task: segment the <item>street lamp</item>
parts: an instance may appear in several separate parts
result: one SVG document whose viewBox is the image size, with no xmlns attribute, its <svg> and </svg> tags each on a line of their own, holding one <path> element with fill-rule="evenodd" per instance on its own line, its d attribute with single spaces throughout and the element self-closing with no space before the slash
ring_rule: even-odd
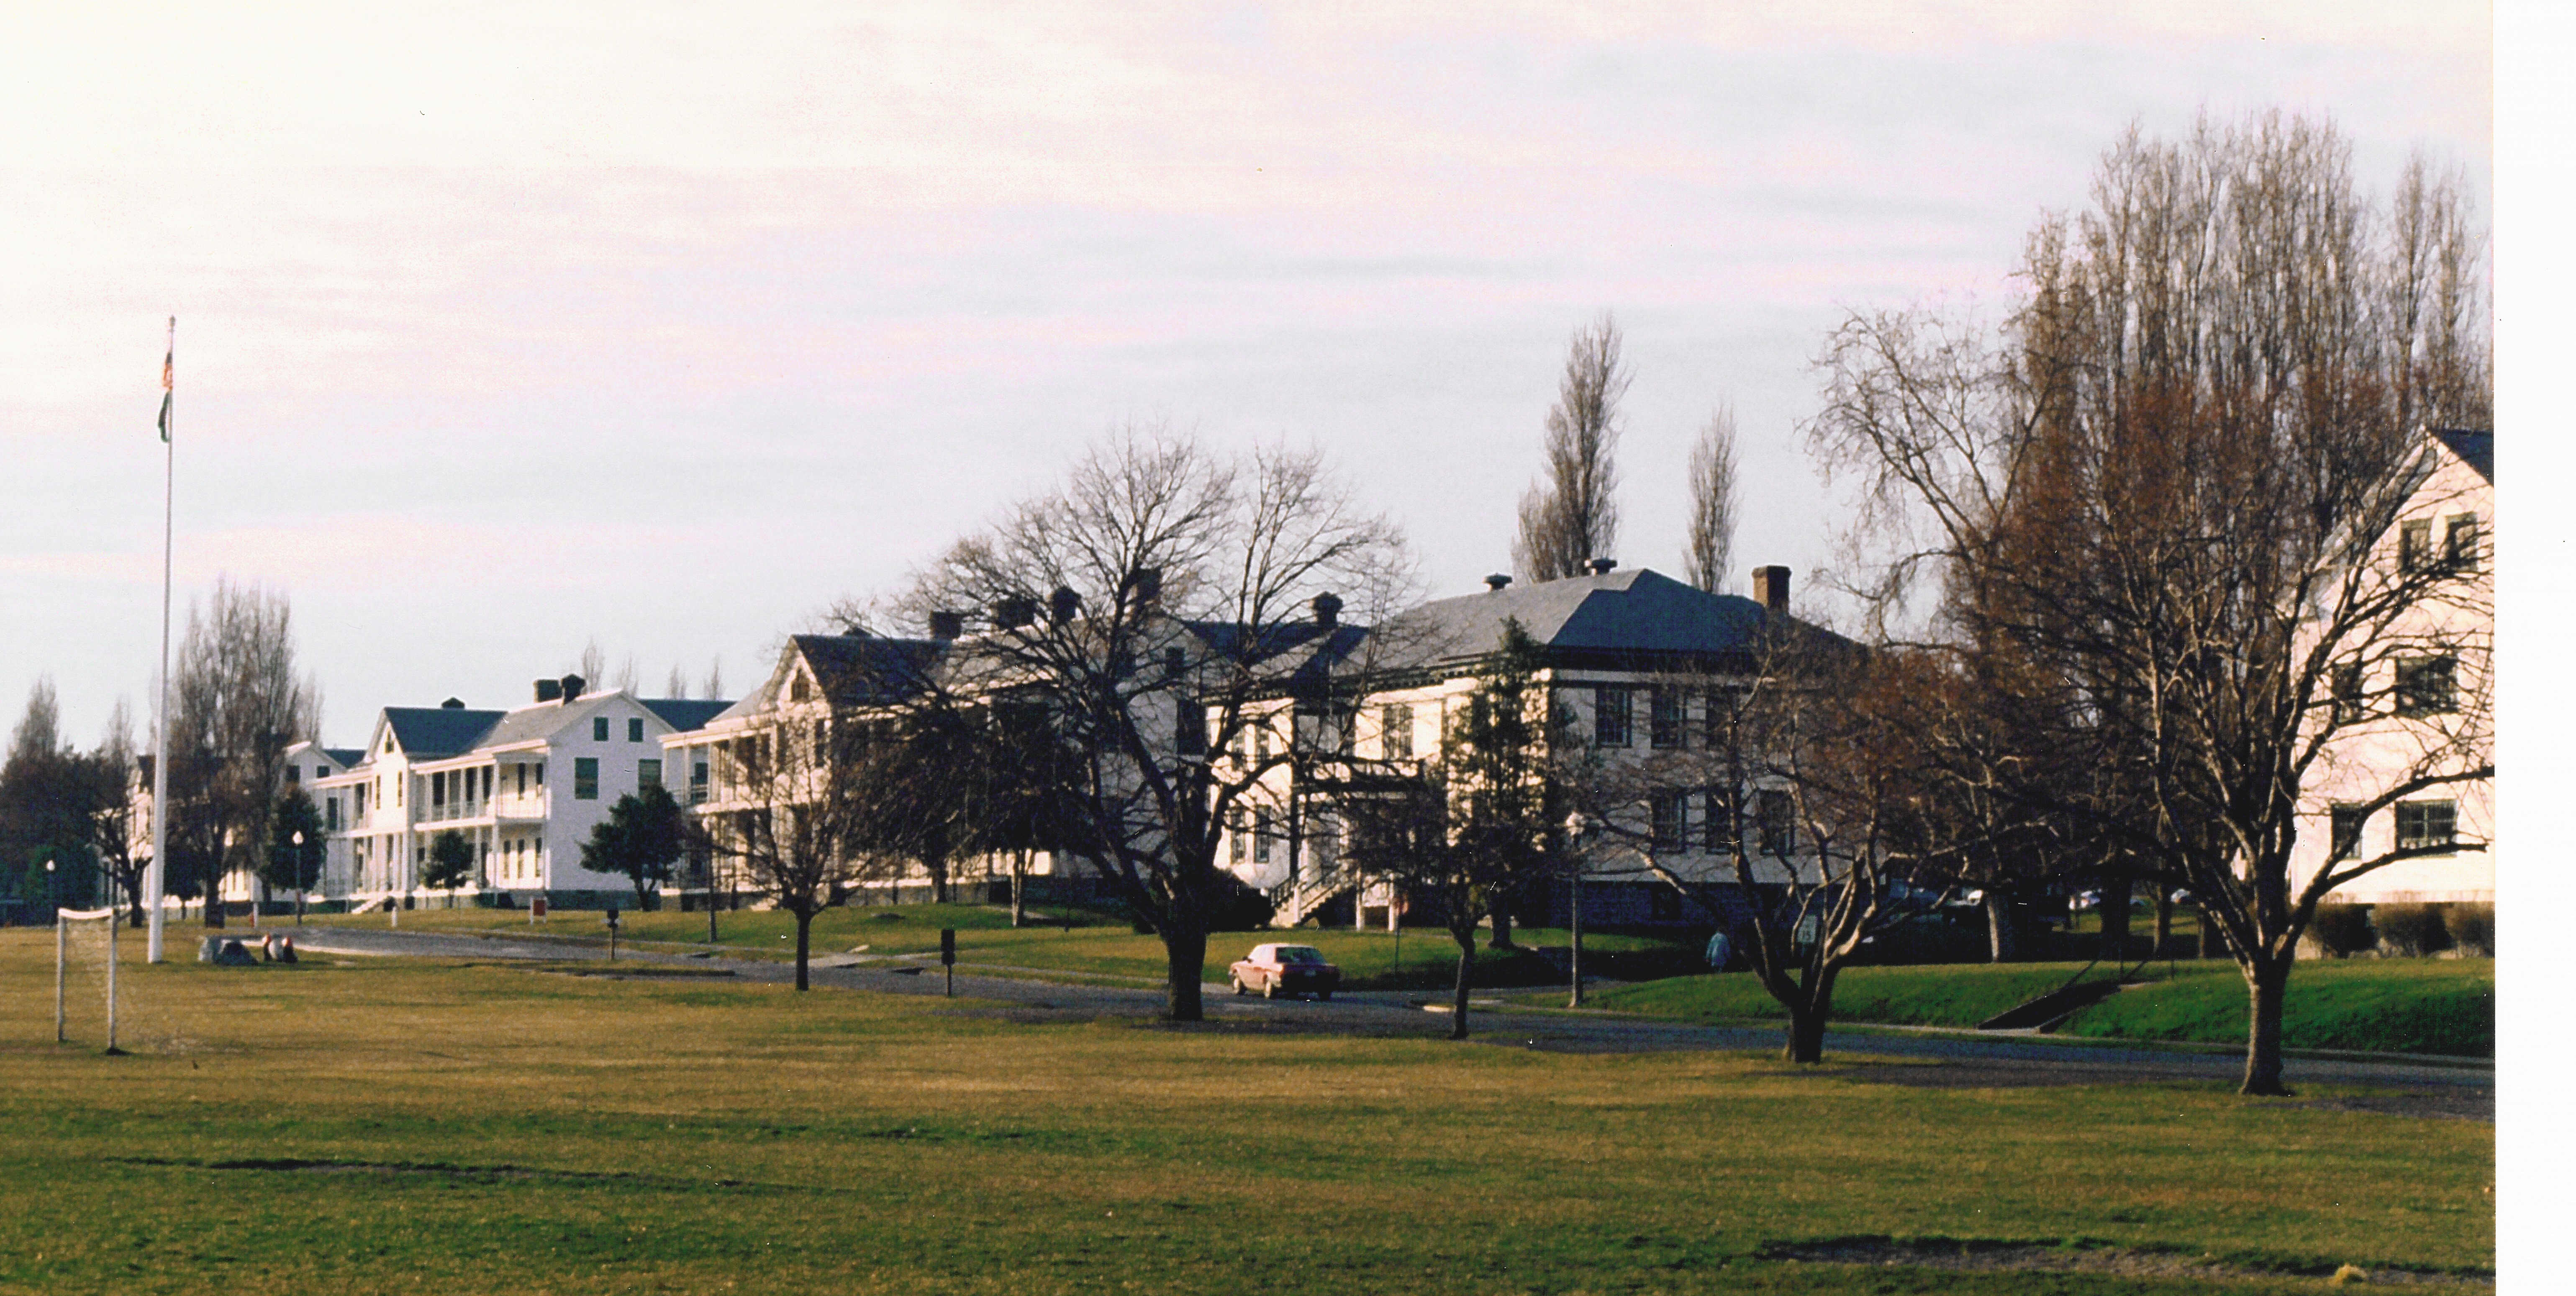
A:
<svg viewBox="0 0 2576 1296">
<path fill-rule="evenodd" d="M 1569 864 L 1570 908 L 1570 935 L 1569 969 L 1571 988 L 1569 1007 L 1578 1008 L 1583 1005 L 1583 979 L 1580 965 L 1582 904 L 1583 899 L 1580 842 L 1589 825 L 1587 817 L 1579 810 L 1570 814 L 1564 824 Z"/>
<path fill-rule="evenodd" d="M 295 876 L 293 880 L 297 883 L 297 901 L 296 920 L 299 927 L 304 924 L 305 891 L 302 885 L 304 868 L 301 850 L 306 837 L 300 828 L 292 832 L 291 843 L 294 848 L 294 860 Z"/>
</svg>

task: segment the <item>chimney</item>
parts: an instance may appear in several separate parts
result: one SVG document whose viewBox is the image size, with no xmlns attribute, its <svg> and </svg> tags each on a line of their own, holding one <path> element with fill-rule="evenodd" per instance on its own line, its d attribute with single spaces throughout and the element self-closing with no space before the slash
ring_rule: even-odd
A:
<svg viewBox="0 0 2576 1296">
<path fill-rule="evenodd" d="M 993 621 L 998 629 L 1016 629 L 1029 625 L 1036 617 L 1036 600 L 1013 595 L 997 601 L 993 610 Z"/>
<path fill-rule="evenodd" d="M 1125 583 L 1128 592 L 1134 600 L 1134 606 L 1140 609 L 1158 602 L 1161 594 L 1162 574 L 1159 567 L 1138 567 L 1130 573 Z"/>
<path fill-rule="evenodd" d="M 555 702 L 562 700 L 562 685 L 558 679 L 545 678 L 534 681 L 534 698 L 537 703 Z"/>
<path fill-rule="evenodd" d="M 1058 625 L 1070 622 L 1079 612 L 1081 601 L 1080 595 L 1068 586 L 1060 586 L 1050 595 L 1049 606 L 1051 620 Z"/>
<path fill-rule="evenodd" d="M 1343 607 L 1343 602 L 1337 595 L 1328 592 L 1316 595 L 1311 604 L 1318 627 L 1329 629 L 1337 626 L 1339 613 Z"/>
<path fill-rule="evenodd" d="M 943 642 L 954 641 L 963 634 L 964 613 L 955 611 L 932 611 L 928 618 L 929 632 L 932 639 Z"/>
<path fill-rule="evenodd" d="M 1495 573 L 1483 578 L 1490 592 L 1500 592 L 1511 584 L 1512 578 L 1509 574 Z"/>
<path fill-rule="evenodd" d="M 1608 574 L 1616 569 L 1617 564 L 1615 558 L 1597 557 L 1588 562 L 1589 571 L 1596 576 Z"/>
<path fill-rule="evenodd" d="M 583 677 L 577 674 L 568 674 L 560 678 L 560 685 L 563 701 L 568 703 L 577 699 L 581 696 L 586 683 Z"/>
<path fill-rule="evenodd" d="M 1752 573 L 1754 598 L 1764 604 L 1768 611 L 1785 615 L 1788 610 L 1791 570 L 1786 566 L 1769 565 L 1755 568 Z"/>
<path fill-rule="evenodd" d="M 450 697 L 442 702 L 441 709 L 464 709 L 465 705 L 461 699 L 454 697 Z"/>
</svg>

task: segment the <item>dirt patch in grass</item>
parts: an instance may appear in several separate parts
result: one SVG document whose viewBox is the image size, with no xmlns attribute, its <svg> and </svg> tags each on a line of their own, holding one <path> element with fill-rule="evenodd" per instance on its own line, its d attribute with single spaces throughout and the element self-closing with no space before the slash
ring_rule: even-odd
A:
<svg viewBox="0 0 2576 1296">
<path fill-rule="evenodd" d="M 1808 1242 L 1764 1244 L 1758 1254 L 1767 1259 L 1856 1266 L 1998 1273 L 2093 1273 L 2144 1278 L 2177 1278 L 2216 1282 L 2299 1276 L 2331 1277 L 2337 1267 L 2281 1269 L 2235 1264 L 2210 1256 L 2108 1246 L 2068 1246 L 2030 1242 L 1935 1239 L 1900 1240 L 1883 1237 L 1849 1237 Z M 2419 1285 L 2493 1289 L 2493 1276 L 2379 1268 L 2367 1270 L 2363 1281 L 2373 1285 Z"/>
</svg>

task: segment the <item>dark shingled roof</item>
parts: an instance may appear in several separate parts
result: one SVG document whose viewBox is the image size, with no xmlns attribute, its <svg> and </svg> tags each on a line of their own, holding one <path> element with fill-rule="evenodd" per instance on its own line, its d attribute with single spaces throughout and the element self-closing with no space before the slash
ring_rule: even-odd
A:
<svg viewBox="0 0 2576 1296">
<path fill-rule="evenodd" d="M 2491 430 L 2451 429 L 2436 429 L 2433 433 L 2445 446 L 2482 476 L 2491 485 L 2494 480 L 2493 447 L 2494 436 Z"/>
<path fill-rule="evenodd" d="M 364 758 L 365 752 L 361 749 L 339 748 L 327 748 L 320 748 L 328 758 L 345 768 L 354 766 Z"/>
<path fill-rule="evenodd" d="M 484 735 L 505 716 L 505 712 L 439 707 L 387 707 L 383 713 L 405 753 L 417 761 L 461 754 L 477 747 Z"/>
<path fill-rule="evenodd" d="M 1410 640 L 1419 636 L 1419 659 L 1431 664 L 1469 660 L 1495 651 L 1508 619 L 1517 619 L 1524 630 L 1554 655 L 1592 657 L 1698 655 L 1748 653 L 1756 648 L 1769 617 L 1763 604 L 1741 596 L 1712 594 L 1644 568 L 1550 581 L 1434 601 L 1405 614 L 1391 630 Z M 1791 618 L 1788 624 L 1839 642 L 1841 638 Z"/>
<path fill-rule="evenodd" d="M 911 693 L 918 683 L 925 680 L 948 646 L 945 642 L 860 635 L 794 635 L 792 647 L 806 658 L 832 701 L 844 705 L 862 705 L 892 701 Z"/>
<path fill-rule="evenodd" d="M 686 731 L 699 728 L 732 705 L 730 701 L 679 699 L 637 699 L 638 702 L 675 730 Z"/>
</svg>

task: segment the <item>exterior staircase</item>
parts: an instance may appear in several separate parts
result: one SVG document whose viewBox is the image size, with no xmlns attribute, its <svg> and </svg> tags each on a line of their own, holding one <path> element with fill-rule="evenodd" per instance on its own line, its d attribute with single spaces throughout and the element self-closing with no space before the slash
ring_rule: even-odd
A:
<svg viewBox="0 0 2576 1296">
<path fill-rule="evenodd" d="M 1273 907 L 1273 925 L 1281 927 L 1298 926 L 1320 908 L 1359 886 L 1362 880 L 1356 871 L 1334 864 L 1311 876 L 1295 872 L 1267 892 Z"/>
</svg>

